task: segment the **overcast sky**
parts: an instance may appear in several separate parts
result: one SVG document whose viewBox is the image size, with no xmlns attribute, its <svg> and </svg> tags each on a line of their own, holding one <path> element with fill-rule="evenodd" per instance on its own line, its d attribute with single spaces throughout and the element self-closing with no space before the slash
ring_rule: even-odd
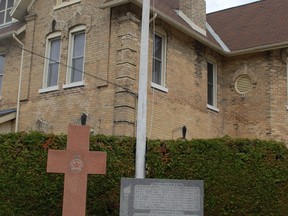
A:
<svg viewBox="0 0 288 216">
<path fill-rule="evenodd" d="M 206 0 L 207 13 L 208 13 L 216 11 L 221 10 L 228 8 L 253 2 L 257 1 L 259 0 Z"/>
</svg>

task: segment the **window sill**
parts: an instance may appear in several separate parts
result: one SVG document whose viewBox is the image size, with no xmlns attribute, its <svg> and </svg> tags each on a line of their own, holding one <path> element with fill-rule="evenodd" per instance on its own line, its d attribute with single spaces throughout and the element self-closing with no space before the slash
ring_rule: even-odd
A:
<svg viewBox="0 0 288 216">
<path fill-rule="evenodd" d="M 158 84 L 151 82 L 151 87 L 155 89 L 159 90 L 163 92 L 168 93 L 168 89 Z"/>
<path fill-rule="evenodd" d="M 58 4 L 59 5 L 54 6 L 54 10 L 57 10 L 71 5 L 74 4 L 81 2 L 81 0 L 71 0 L 71 1 Z"/>
<path fill-rule="evenodd" d="M 213 111 L 218 112 L 220 111 L 219 108 L 215 107 L 216 106 L 212 106 L 208 104 L 207 103 L 207 108 Z"/>
<path fill-rule="evenodd" d="M 84 86 L 84 82 L 82 81 L 78 81 L 80 82 L 75 82 L 67 84 L 65 84 L 63 85 L 63 89 L 66 89 L 71 88 Z"/>
<path fill-rule="evenodd" d="M 59 90 L 58 86 L 50 86 L 52 87 L 48 87 L 40 89 L 39 90 L 38 92 L 41 94 L 41 93 L 45 93 Z"/>
</svg>

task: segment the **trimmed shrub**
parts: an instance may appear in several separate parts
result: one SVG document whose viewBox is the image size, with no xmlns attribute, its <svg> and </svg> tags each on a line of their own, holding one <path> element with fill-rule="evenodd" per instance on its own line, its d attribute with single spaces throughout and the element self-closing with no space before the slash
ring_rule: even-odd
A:
<svg viewBox="0 0 288 216">
<path fill-rule="evenodd" d="M 288 214 L 288 150 L 283 143 L 272 141 L 267 141 L 243 139 L 234 139 L 225 137 L 216 139 L 184 141 L 185 140 L 169 141 L 154 140 L 147 143 L 147 178 L 190 179 L 199 179 L 204 180 L 205 194 L 205 214 L 210 216 L 229 215 L 237 216 L 252 215 L 259 216 L 263 215 L 283 216 Z M 29 133 L 21 133 L 0 135 L 0 215 L 11 216 L 35 215 L 52 216 L 61 215 L 64 174 L 58 174 L 46 173 L 46 166 L 48 149 L 66 149 L 66 135 L 43 134 L 38 132 Z M 87 215 L 115 216 L 119 215 L 120 195 L 120 177 L 134 177 L 135 155 L 135 138 L 113 137 L 99 135 L 90 137 L 90 151 L 106 151 L 108 156 L 107 161 L 107 175 L 89 175 L 88 180 L 87 205 Z"/>
</svg>

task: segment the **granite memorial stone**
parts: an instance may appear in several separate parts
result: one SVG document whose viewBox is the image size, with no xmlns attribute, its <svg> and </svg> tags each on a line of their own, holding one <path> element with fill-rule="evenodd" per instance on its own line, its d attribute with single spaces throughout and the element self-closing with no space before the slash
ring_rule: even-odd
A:
<svg viewBox="0 0 288 216">
<path fill-rule="evenodd" d="M 120 216 L 203 216 L 203 204 L 204 196 L 203 181 L 199 180 L 185 180 L 151 179 L 138 179 L 122 178 L 121 181 Z"/>
</svg>

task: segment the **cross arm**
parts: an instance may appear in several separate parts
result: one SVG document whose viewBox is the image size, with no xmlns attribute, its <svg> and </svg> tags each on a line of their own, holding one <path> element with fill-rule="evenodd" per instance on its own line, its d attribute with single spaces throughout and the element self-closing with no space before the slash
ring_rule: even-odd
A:
<svg viewBox="0 0 288 216">
<path fill-rule="evenodd" d="M 48 152 L 47 166 L 46 170 L 47 172 L 56 173 L 65 173 L 67 169 L 67 166 L 65 162 L 66 160 L 66 152 L 61 150 L 55 150 L 49 149 Z"/>
</svg>

